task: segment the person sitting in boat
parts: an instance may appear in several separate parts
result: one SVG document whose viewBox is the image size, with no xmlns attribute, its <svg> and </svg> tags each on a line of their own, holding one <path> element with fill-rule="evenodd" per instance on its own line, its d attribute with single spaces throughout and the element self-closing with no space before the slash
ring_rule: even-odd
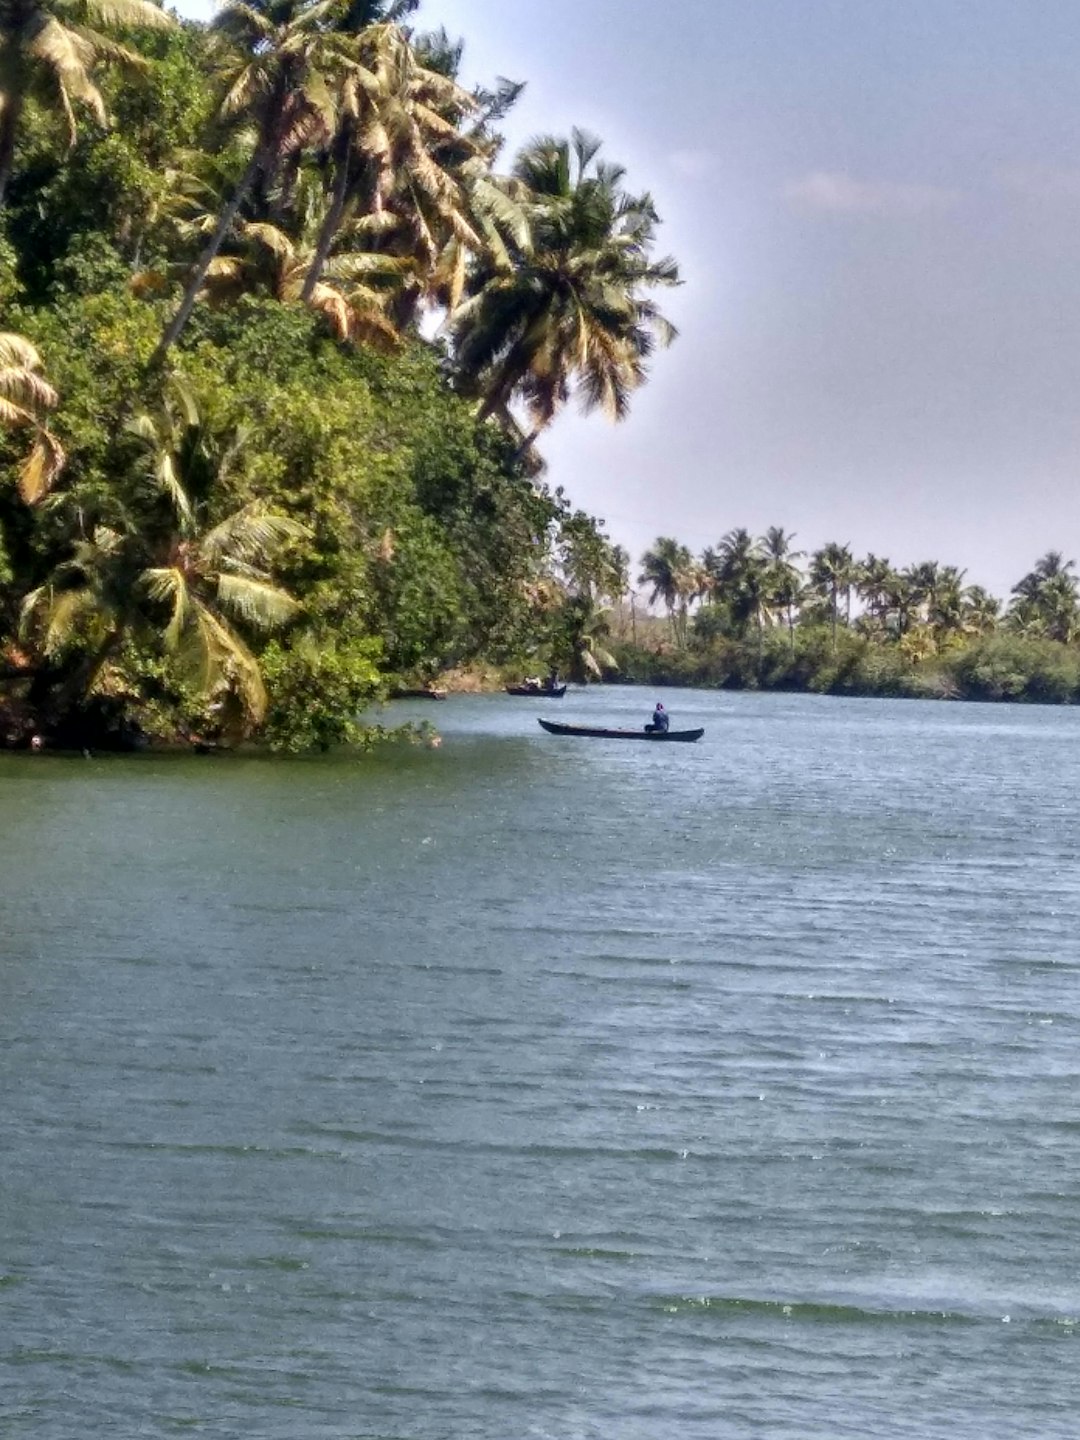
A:
<svg viewBox="0 0 1080 1440">
<path fill-rule="evenodd" d="M 657 702 L 651 721 L 644 727 L 647 733 L 667 733 L 669 729 L 669 716 L 661 702 Z"/>
<path fill-rule="evenodd" d="M 553 665 L 550 669 L 548 674 L 544 683 L 544 689 L 549 693 L 555 690 L 559 687 L 559 680 L 557 667 Z"/>
</svg>

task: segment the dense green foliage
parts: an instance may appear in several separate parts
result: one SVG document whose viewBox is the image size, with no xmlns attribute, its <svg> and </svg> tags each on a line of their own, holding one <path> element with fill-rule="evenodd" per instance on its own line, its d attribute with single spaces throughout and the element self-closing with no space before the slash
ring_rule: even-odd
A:
<svg viewBox="0 0 1080 1440">
<path fill-rule="evenodd" d="M 602 604 L 624 564 L 594 522 L 545 485 L 532 441 L 571 396 L 621 417 L 654 347 L 671 336 L 648 291 L 678 281 L 673 263 L 651 259 L 657 217 L 648 196 L 631 196 L 590 137 L 538 141 L 500 176 L 497 123 L 520 87 L 470 93 L 458 84 L 459 45 L 411 29 L 414 0 L 259 0 L 226 4 L 210 27 L 176 22 L 146 0 L 20 0 L 0 15 L 0 736 L 3 743 L 128 744 L 150 736 L 218 745 L 253 736 L 279 748 L 305 749 L 358 740 L 360 712 L 390 690 L 474 661 L 556 663 L 581 676 L 607 665 Z"/>
<path fill-rule="evenodd" d="M 665 623 L 623 602 L 619 640 L 613 646 L 621 677 L 650 683 L 813 691 L 830 694 L 1068 703 L 1080 700 L 1080 593 L 1073 563 L 1050 551 L 1016 584 L 1007 607 L 952 567 L 926 562 L 900 571 L 873 554 L 857 560 L 848 546 L 829 544 L 808 557 L 793 549 L 793 537 L 776 527 L 760 538 L 737 528 L 698 558 L 671 537 L 659 537 L 643 558 L 639 581 L 648 602 L 661 604 L 668 614 Z"/>
</svg>

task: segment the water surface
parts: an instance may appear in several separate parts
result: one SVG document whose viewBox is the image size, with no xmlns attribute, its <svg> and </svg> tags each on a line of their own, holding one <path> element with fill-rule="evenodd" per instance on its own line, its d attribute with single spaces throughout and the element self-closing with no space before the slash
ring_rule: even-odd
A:
<svg viewBox="0 0 1080 1440">
<path fill-rule="evenodd" d="M 697 747 L 625 745 L 545 737 L 534 717 L 643 723 L 652 692 L 608 690 L 543 702 L 484 696 L 401 710 L 439 723 L 444 745 L 353 760 L 0 758 L 0 1430 L 13 1437 L 258 1436 L 262 1440 L 522 1440 L 712 1440 L 716 1438 L 1076 1436 L 1080 1267 L 1080 714 L 1069 710 L 665 692 L 675 724 L 708 727 Z"/>
</svg>

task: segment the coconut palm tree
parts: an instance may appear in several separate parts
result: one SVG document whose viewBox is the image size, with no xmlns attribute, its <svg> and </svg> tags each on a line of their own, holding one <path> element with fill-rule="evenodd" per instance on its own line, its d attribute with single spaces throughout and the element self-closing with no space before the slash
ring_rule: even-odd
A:
<svg viewBox="0 0 1080 1440">
<path fill-rule="evenodd" d="M 25 597 L 22 619 L 24 637 L 39 650 L 52 692 L 43 710 L 53 724 L 91 695 L 106 666 L 128 641 L 167 656 L 187 683 L 206 699 L 234 697 L 250 726 L 265 715 L 266 697 L 257 661 L 244 639 L 243 631 L 266 631 L 285 625 L 297 612 L 297 603 L 271 580 L 270 565 L 282 545 L 307 533 L 304 527 L 254 501 L 215 523 L 209 518 L 207 497 L 236 453 L 236 444 L 218 453 L 208 442 L 191 395 L 178 381 L 157 414 L 140 414 L 128 426 L 133 443 L 133 466 L 115 499 L 114 512 L 83 535 L 45 583 Z"/>
<path fill-rule="evenodd" d="M 898 638 L 903 638 L 918 619 L 921 602 L 919 592 L 914 589 L 906 573 L 894 572 L 891 577 L 884 581 L 882 595 L 885 622 L 892 628 Z"/>
<path fill-rule="evenodd" d="M 211 265 L 247 199 L 258 188 L 266 200 L 283 165 L 319 137 L 331 134 L 336 120 L 331 86 L 335 74 L 350 63 L 347 38 L 330 24 L 331 0 L 229 0 L 211 23 L 211 30 L 223 41 L 231 58 L 224 73 L 227 88 L 218 113 L 222 124 L 254 132 L 254 141 L 245 169 L 218 213 L 217 222 L 191 270 L 178 309 L 166 326 L 151 363 L 161 362 L 183 331 Z"/>
<path fill-rule="evenodd" d="M 866 608 L 866 616 L 884 631 L 888 618 L 888 590 L 895 580 L 895 573 L 891 564 L 887 559 L 877 556 L 871 552 L 858 564 L 855 585 L 856 592 Z"/>
<path fill-rule="evenodd" d="M 1073 575 L 1076 565 L 1075 560 L 1066 560 L 1062 552 L 1052 550 L 1045 553 L 1036 563 L 1032 570 L 1021 579 L 1013 589 L 1012 593 L 1021 598 L 1038 602 L 1043 587 L 1049 582 L 1064 577 L 1075 582 Z"/>
<path fill-rule="evenodd" d="M 321 280 L 309 291 L 306 282 L 310 274 L 312 246 L 306 233 L 295 239 L 270 222 L 238 221 L 229 253 L 219 253 L 209 265 L 202 294 L 210 303 L 228 302 L 245 293 L 266 293 L 284 303 L 302 301 L 324 317 L 338 339 L 360 340 L 383 347 L 393 347 L 401 338 L 388 312 L 395 294 L 414 267 L 410 261 L 361 249 L 348 249 L 348 232 L 336 236 L 343 249 L 324 260 Z"/>
<path fill-rule="evenodd" d="M 986 634 L 992 632 L 996 626 L 1001 608 L 1001 602 L 981 586 L 973 585 L 966 588 L 963 593 L 962 625 L 965 632 L 969 634 Z"/>
<path fill-rule="evenodd" d="M 1030 628 L 1039 622 L 1041 631 L 1049 637 L 1069 643 L 1080 626 L 1080 605 L 1077 579 L 1074 573 L 1076 561 L 1065 559 L 1060 551 L 1048 551 L 1036 563 L 1032 570 L 1021 579 L 1013 589 L 1014 602 L 1010 610 L 1010 624 Z"/>
<path fill-rule="evenodd" d="M 449 76 L 423 65 L 407 33 L 397 24 L 368 25 L 351 37 L 351 63 L 341 69 L 337 90 L 337 123 L 329 148 L 332 189 L 301 297 L 306 301 L 317 284 L 337 234 L 350 210 L 364 222 L 380 247 L 412 258 L 422 276 L 431 276 L 449 237 L 463 249 L 479 249 L 482 241 L 470 222 L 460 167 L 475 151 L 460 129 L 462 120 L 476 109 L 476 101 Z M 482 165 L 474 190 L 482 185 Z"/>
<path fill-rule="evenodd" d="M 448 325 L 462 388 L 481 399 L 480 416 L 503 415 L 515 401 L 523 402 L 532 427 L 525 449 L 574 393 L 585 411 L 600 407 L 613 420 L 625 417 L 632 393 L 645 380 L 648 360 L 657 344 L 669 344 L 675 333 L 650 296 L 652 289 L 679 284 L 675 261 L 652 258 L 658 216 L 650 196 L 627 193 L 622 168 L 597 160 L 601 142 L 577 129 L 569 141 L 548 136 L 535 141 L 518 157 L 513 175 L 529 192 L 530 244 L 512 246 L 508 263 L 481 256 L 470 281 L 470 295 L 450 315 Z"/>
<path fill-rule="evenodd" d="M 96 69 L 106 61 L 139 68 L 146 62 L 107 33 L 118 29 L 167 28 L 176 25 L 174 18 L 149 0 L 6 0 L 0 12 L 0 211 L 14 167 L 15 147 L 27 102 L 32 100 L 62 119 L 72 146 L 77 134 L 77 107 L 88 111 L 103 128 L 107 122 L 105 103 L 96 81 Z"/>
<path fill-rule="evenodd" d="M 27 504 L 35 504 L 48 492 L 63 466 L 65 457 L 60 443 L 48 428 L 44 415 L 57 404 L 57 393 L 40 374 L 41 360 L 37 350 L 24 337 L 8 332 L 0 332 L 0 429 L 26 431 L 30 438 L 30 447 L 18 470 L 18 483 L 21 496 Z"/>
<path fill-rule="evenodd" d="M 802 575 L 795 562 L 802 557 L 802 552 L 793 549 L 794 535 L 779 527 L 771 526 L 758 542 L 758 550 L 764 562 L 764 585 L 767 602 L 771 608 L 781 611 L 785 616 L 793 644 L 793 611 L 802 589 Z"/>
<path fill-rule="evenodd" d="M 690 550 L 670 537 L 658 537 L 652 548 L 643 555 L 639 583 L 651 587 L 650 604 L 655 604 L 658 599 L 662 600 L 667 610 L 674 638 L 678 641 L 680 632 L 677 618 L 684 594 L 684 582 L 694 562 Z"/>
<path fill-rule="evenodd" d="M 927 609 L 927 621 L 938 640 L 951 635 L 957 635 L 963 632 L 965 607 L 963 581 L 965 572 L 953 566 L 938 567 L 928 598 Z"/>
<path fill-rule="evenodd" d="M 730 615 L 740 634 L 744 634 L 752 622 L 757 630 L 760 650 L 763 627 L 771 618 L 768 606 L 768 562 L 758 543 L 745 528 L 736 528 L 725 534 L 719 545 L 714 579 L 715 591 L 719 598 L 727 604 Z"/>
<path fill-rule="evenodd" d="M 810 570 L 810 589 L 828 604 L 832 634 L 832 645 L 836 647 L 840 602 L 844 598 L 847 619 L 850 620 L 851 591 L 856 579 L 858 571 L 849 546 L 830 543 L 812 555 Z"/>
<path fill-rule="evenodd" d="M 574 683 L 584 683 L 601 677 L 604 671 L 616 668 L 616 661 L 605 645 L 610 633 L 610 616 L 606 607 L 599 606 L 591 595 L 583 593 L 567 597 L 555 619 L 551 655 L 553 667 L 563 671 Z"/>
</svg>

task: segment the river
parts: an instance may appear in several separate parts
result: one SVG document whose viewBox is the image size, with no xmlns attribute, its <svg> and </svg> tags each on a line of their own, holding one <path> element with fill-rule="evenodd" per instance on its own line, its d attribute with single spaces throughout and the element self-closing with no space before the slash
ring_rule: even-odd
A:
<svg viewBox="0 0 1080 1440">
<path fill-rule="evenodd" d="M 675 725 L 707 726 L 696 747 L 552 739 L 534 717 L 639 724 L 655 694 L 613 688 L 546 703 L 485 696 L 399 710 L 438 723 L 444 744 L 353 759 L 0 757 L 0 1432 L 40 1440 L 200 1435 L 268 1440 L 830 1440 L 850 1436 L 1074 1439 L 1080 1407 L 1080 711 L 664 691 Z"/>
</svg>

